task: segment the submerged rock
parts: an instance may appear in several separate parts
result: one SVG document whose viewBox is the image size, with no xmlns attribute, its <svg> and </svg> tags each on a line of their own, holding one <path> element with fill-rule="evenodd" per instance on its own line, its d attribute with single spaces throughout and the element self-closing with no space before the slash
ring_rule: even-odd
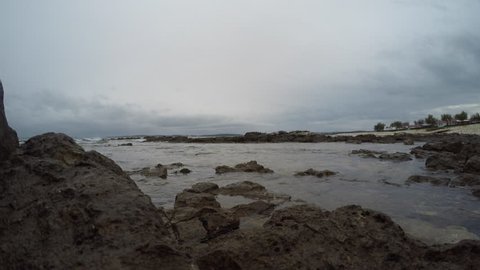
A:
<svg viewBox="0 0 480 270">
<path fill-rule="evenodd" d="M 183 174 L 187 174 L 191 173 L 191 170 L 187 168 L 183 168 L 180 170 L 178 171 Z"/>
<path fill-rule="evenodd" d="M 402 161 L 407 161 L 412 160 L 412 159 L 408 153 L 394 152 L 396 153 L 387 153 L 381 154 L 378 158 L 382 160 Z"/>
<path fill-rule="evenodd" d="M 337 173 L 329 170 L 318 171 L 311 168 L 307 170 L 302 172 L 298 172 L 294 175 L 297 176 L 315 176 L 319 178 L 335 175 Z"/>
<path fill-rule="evenodd" d="M 217 184 L 208 182 L 200 182 L 195 184 L 189 189 L 186 190 L 190 192 L 201 193 L 210 193 L 218 189 L 219 187 Z"/>
<path fill-rule="evenodd" d="M 273 170 L 272 170 L 261 165 L 256 162 L 258 161 L 250 161 L 246 163 L 241 163 L 234 166 L 236 167 L 231 167 L 223 165 L 215 168 L 216 174 L 220 174 L 232 172 L 246 172 L 267 173 L 273 173 Z"/>
<path fill-rule="evenodd" d="M 0 80 L 0 162 L 9 158 L 10 155 L 15 151 L 19 144 L 18 142 L 18 138 L 16 133 L 13 129 L 9 127 L 4 108 L 4 94 L 2 82 Z"/>
<path fill-rule="evenodd" d="M 453 170 L 458 169 L 462 167 L 462 165 L 457 158 L 455 154 L 448 152 L 439 152 L 441 153 L 436 153 L 428 157 L 425 162 L 425 166 L 429 169 L 434 170 Z"/>
<path fill-rule="evenodd" d="M 450 182 L 450 179 L 448 178 L 439 178 L 430 176 L 414 175 L 412 176 L 410 176 L 407 181 L 407 184 L 414 183 L 430 183 L 434 185 L 439 185 L 448 186 Z"/>
</svg>

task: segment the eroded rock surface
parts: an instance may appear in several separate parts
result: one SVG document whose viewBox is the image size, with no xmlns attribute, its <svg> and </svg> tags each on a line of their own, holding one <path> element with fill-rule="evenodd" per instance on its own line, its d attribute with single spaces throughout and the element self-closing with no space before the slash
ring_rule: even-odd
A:
<svg viewBox="0 0 480 270">
<path fill-rule="evenodd" d="M 49 133 L 29 139 L 11 159 L 0 166 L 0 265 L 5 269 L 190 269 L 189 259 L 174 248 L 174 238 L 163 222 L 163 211 L 156 208 L 151 202 L 150 198 L 142 193 L 131 179 L 113 161 L 94 151 L 86 152 L 67 136 L 62 134 Z"/>
<path fill-rule="evenodd" d="M 247 230 L 236 230 L 213 239 L 208 242 L 208 248 L 194 249 L 196 263 L 201 270 L 206 269 L 475 269 L 480 261 L 480 245 L 478 241 L 465 241 L 455 245 L 447 245 L 428 247 L 408 237 L 399 226 L 394 223 L 388 216 L 375 211 L 364 209 L 358 206 L 350 206 L 342 207 L 334 211 L 325 211 L 313 206 L 301 205 L 275 211 L 262 228 Z"/>
</svg>

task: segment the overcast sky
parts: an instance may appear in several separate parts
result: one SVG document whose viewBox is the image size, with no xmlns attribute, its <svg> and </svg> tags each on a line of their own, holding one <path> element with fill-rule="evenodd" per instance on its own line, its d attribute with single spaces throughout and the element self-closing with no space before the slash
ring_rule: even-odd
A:
<svg viewBox="0 0 480 270">
<path fill-rule="evenodd" d="M 23 138 L 49 131 L 64 132 L 75 137 L 144 134 L 191 134 L 242 133 L 253 130 L 266 131 L 305 129 L 315 131 L 371 130 L 376 122 L 412 121 L 432 113 L 480 112 L 480 0 L 335 0 L 327 1 L 237 0 L 174 0 L 170 1 L 124 0 L 43 1 L 2 0 L 0 4 L 0 78 L 4 84 L 7 115 L 11 124 Z"/>
</svg>

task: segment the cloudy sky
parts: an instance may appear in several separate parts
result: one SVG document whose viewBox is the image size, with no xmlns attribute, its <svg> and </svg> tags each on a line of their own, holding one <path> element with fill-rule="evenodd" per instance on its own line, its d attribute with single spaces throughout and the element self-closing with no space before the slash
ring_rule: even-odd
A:
<svg viewBox="0 0 480 270">
<path fill-rule="evenodd" d="M 48 131 L 65 132 L 75 137 L 142 134 L 193 134 L 238 133 L 254 130 L 265 131 L 305 129 L 315 131 L 370 130 L 376 122 L 412 121 L 432 113 L 480 112 L 480 0 L 328 0 L 284 0 L 174 0 L 170 1 L 138 0 L 69 1 L 59 0 L 3 0 L 0 4 L 0 78 L 4 83 L 7 115 L 11 124 L 23 138 Z"/>
</svg>

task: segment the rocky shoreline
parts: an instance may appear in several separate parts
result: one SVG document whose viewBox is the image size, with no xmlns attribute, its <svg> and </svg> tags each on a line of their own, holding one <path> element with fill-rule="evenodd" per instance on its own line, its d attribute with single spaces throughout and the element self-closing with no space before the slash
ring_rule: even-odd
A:
<svg viewBox="0 0 480 270">
<path fill-rule="evenodd" d="M 149 197 L 142 193 L 132 179 L 110 159 L 94 151 L 85 151 L 68 136 L 61 134 L 49 133 L 31 138 L 19 147 L 15 132 L 8 125 L 0 99 L 0 150 L 0 265 L 4 269 L 282 269 L 476 269 L 480 263 L 480 241 L 465 240 L 455 244 L 428 246 L 411 238 L 385 214 L 353 205 L 341 207 L 333 211 L 327 211 L 315 206 L 291 202 L 289 195 L 272 193 L 257 183 L 246 181 L 221 187 L 209 182 L 198 183 L 178 194 L 173 209 L 156 208 Z M 448 145 L 438 142 L 445 138 L 441 136 L 414 152 L 431 160 L 428 164 L 443 164 L 431 168 L 438 169 L 453 169 L 460 174 L 478 175 L 478 138 L 459 138 L 460 144 Z M 223 208 L 217 196 L 240 196 L 248 199 L 252 202 Z M 229 169 L 248 172 L 252 169 L 268 171 L 255 162 L 250 162 Z M 456 160 L 454 168 L 445 166 L 443 159 Z M 475 183 L 474 179 L 463 182 Z"/>
<path fill-rule="evenodd" d="M 271 133 L 249 132 L 241 136 L 198 137 L 178 136 L 147 136 L 143 137 L 146 142 L 192 143 L 284 143 L 288 142 L 309 143 L 332 142 L 343 142 L 355 144 L 368 143 L 403 143 L 407 145 L 412 145 L 416 142 L 431 142 L 455 140 L 470 140 L 480 137 L 476 135 L 435 133 L 433 134 L 415 134 L 400 132 L 393 135 L 377 136 L 370 134 L 352 136 L 342 135 L 328 135 L 306 131 L 294 131 L 290 132 L 280 131 Z M 122 139 L 128 139 L 128 137 L 122 137 Z M 138 139 L 141 137 L 134 137 Z"/>
</svg>

